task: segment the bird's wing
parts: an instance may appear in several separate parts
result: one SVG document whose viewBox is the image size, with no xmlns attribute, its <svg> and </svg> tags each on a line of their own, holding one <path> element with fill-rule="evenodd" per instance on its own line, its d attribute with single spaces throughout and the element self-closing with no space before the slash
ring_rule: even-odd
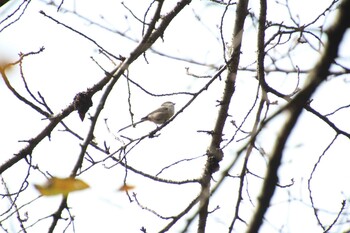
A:
<svg viewBox="0 0 350 233">
<path fill-rule="evenodd" d="M 155 112 L 152 114 L 148 115 L 148 120 L 149 120 L 157 124 L 162 124 L 166 122 L 171 116 L 169 113 L 169 111 L 165 111 L 161 112 Z"/>
<path fill-rule="evenodd" d="M 154 114 L 159 112 L 160 113 L 164 112 L 163 113 L 168 111 L 168 108 L 163 106 L 161 107 L 160 107 L 157 109 L 153 111 L 146 116 L 141 119 L 146 120 L 150 119 L 149 118 L 149 116 L 154 115 Z"/>
</svg>

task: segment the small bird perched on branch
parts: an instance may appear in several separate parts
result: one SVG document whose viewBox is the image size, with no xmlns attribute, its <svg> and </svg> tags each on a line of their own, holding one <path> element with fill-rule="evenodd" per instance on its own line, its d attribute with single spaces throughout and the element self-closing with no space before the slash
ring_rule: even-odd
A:
<svg viewBox="0 0 350 233">
<path fill-rule="evenodd" d="M 174 106 L 175 104 L 169 101 L 168 101 L 166 102 L 165 102 L 157 109 L 153 111 L 146 116 L 142 118 L 141 119 L 141 120 L 133 124 L 131 124 L 119 130 L 118 132 L 120 132 L 132 126 L 134 126 L 135 128 L 136 125 L 146 121 L 150 121 L 155 123 L 156 124 L 163 124 L 173 116 L 175 111 Z"/>
</svg>

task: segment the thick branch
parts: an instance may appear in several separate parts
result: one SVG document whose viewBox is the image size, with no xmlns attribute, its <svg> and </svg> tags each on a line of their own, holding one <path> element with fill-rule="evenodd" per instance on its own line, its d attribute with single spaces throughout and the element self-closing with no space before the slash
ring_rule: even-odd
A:
<svg viewBox="0 0 350 233">
<path fill-rule="evenodd" d="M 250 224 L 247 232 L 250 233 L 254 233 L 258 232 L 275 190 L 275 186 L 278 180 L 277 172 L 280 165 L 284 148 L 287 140 L 299 117 L 302 110 L 309 100 L 309 99 L 322 81 L 326 80 L 329 73 L 329 69 L 334 60 L 337 56 L 340 43 L 346 30 L 350 24 L 350 15 L 347 10 L 350 9 L 350 0 L 344 0 L 340 5 L 338 14 L 334 24 L 327 32 L 328 40 L 322 55 L 320 59 L 308 77 L 309 82 L 306 86 L 287 106 L 290 114 L 281 132 L 276 141 L 276 144 L 270 159 L 266 176 L 258 202 L 258 206 L 255 214 Z"/>
<path fill-rule="evenodd" d="M 151 23 L 151 27 L 142 40 L 138 46 L 131 52 L 129 57 L 118 67 L 114 69 L 111 73 L 113 76 L 113 78 L 106 87 L 100 101 L 95 114 L 92 121 L 89 131 L 84 142 L 77 162 L 71 174 L 71 177 L 75 177 L 79 168 L 82 166 L 83 159 L 89 144 L 92 139 L 94 131 L 98 117 L 104 106 L 109 95 L 115 84 L 119 79 L 122 74 L 127 70 L 130 64 L 134 61 L 152 45 L 164 32 L 171 20 L 191 1 L 187 0 L 183 0 L 181 5 L 179 2 L 176 8 L 177 11 L 172 10 L 172 14 L 168 14 L 164 19 L 167 19 L 162 22 L 157 30 L 153 30 L 154 25 L 159 18 L 162 4 L 160 0 L 157 10 Z M 60 205 L 58 209 L 54 215 L 53 221 L 50 227 L 50 231 L 54 229 L 61 214 L 67 204 L 67 198 L 63 198 Z"/>
<path fill-rule="evenodd" d="M 200 195 L 200 202 L 199 219 L 198 232 L 205 232 L 206 222 L 208 214 L 208 210 L 210 191 L 210 182 L 212 174 L 219 169 L 219 162 L 222 160 L 223 156 L 220 146 L 222 140 L 223 130 L 228 114 L 229 106 L 232 96 L 235 91 L 235 84 L 240 56 L 244 23 L 248 10 L 247 11 L 248 0 L 242 0 L 238 2 L 236 12 L 236 17 L 232 41 L 232 52 L 231 57 L 227 65 L 228 69 L 228 72 L 225 83 L 225 88 L 214 130 L 207 154 L 208 157 L 202 177 L 202 187 Z"/>
<path fill-rule="evenodd" d="M 112 88 L 119 78 L 133 61 L 135 60 L 143 53 L 163 34 L 165 30 L 172 20 L 185 6 L 191 2 L 191 0 L 182 0 L 175 6 L 173 10 L 163 17 L 162 21 L 159 25 L 157 29 L 152 31 L 152 33 L 146 33 L 147 38 L 144 38 L 137 48 L 130 54 L 129 58 L 125 60 L 122 64 L 113 70 L 108 74 L 98 83 L 88 90 L 92 95 L 103 88 L 110 80 L 112 74 L 114 78 L 112 81 L 113 83 L 110 87 L 111 90 Z M 57 124 L 75 110 L 72 102 L 66 109 L 64 109 L 61 113 L 50 119 L 49 125 L 44 129 L 35 137 L 29 140 L 29 144 L 19 152 L 13 157 L 0 166 L 0 174 L 1 174 L 13 165 L 28 155 L 32 153 L 33 149 L 40 143 L 43 138 L 50 135 L 50 132 L 55 128 Z M 159 19 L 159 17 L 155 17 L 154 19 Z M 143 41 L 147 41 L 146 43 Z"/>
</svg>

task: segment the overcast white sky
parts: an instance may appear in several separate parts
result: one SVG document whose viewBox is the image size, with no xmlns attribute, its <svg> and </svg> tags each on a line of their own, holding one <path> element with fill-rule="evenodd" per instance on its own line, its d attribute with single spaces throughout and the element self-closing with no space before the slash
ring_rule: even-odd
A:
<svg viewBox="0 0 350 233">
<path fill-rule="evenodd" d="M 56 114 L 71 103 L 75 94 L 90 87 L 104 76 L 103 71 L 92 61 L 91 56 L 108 71 L 114 67 L 105 57 L 99 54 L 94 44 L 41 15 L 40 10 L 88 35 L 110 52 L 119 55 L 127 56 L 137 44 L 111 32 L 106 31 L 69 13 L 57 13 L 56 7 L 46 5 L 41 1 L 32 1 L 20 20 L 0 33 L 0 59 L 16 60 L 19 52 L 37 51 L 41 46 L 45 47 L 45 52 L 26 58 L 23 67 L 29 85 L 34 94 L 39 91 Z M 304 113 L 288 144 L 280 172 L 282 185 L 289 184 L 293 178 L 296 184 L 290 189 L 294 198 L 302 200 L 290 202 L 287 190 L 278 189 L 266 218 L 267 222 L 261 232 L 271 232 L 280 229 L 284 232 L 319 232 L 311 208 L 303 203 L 308 200 L 306 179 L 319 157 L 334 137 L 334 133 L 309 113 Z M 114 163 L 107 161 L 82 174 L 80 178 L 91 185 L 91 189 L 71 194 L 68 200 L 75 218 L 75 232 L 109 232 L 113 231 L 136 232 L 144 225 L 149 232 L 158 232 L 166 223 L 128 200 L 125 194 L 116 191 L 123 182 L 125 170 L 119 166 L 105 169 Z M 203 155 L 210 139 L 206 134 L 199 134 L 196 130 L 211 130 L 217 113 L 216 101 L 221 98 L 223 82 L 217 81 L 184 112 L 162 131 L 161 137 L 146 140 L 129 155 L 127 163 L 145 172 L 155 175 L 164 167 L 179 160 Z M 164 38 L 165 42 L 158 41 L 153 48 L 165 53 L 219 66 L 223 64 L 222 47 L 218 39 L 218 24 L 223 7 L 206 6 L 205 1 L 194 1 L 171 25 Z M 186 75 L 186 67 L 190 66 L 190 71 L 202 75 L 213 75 L 215 71 L 207 67 L 173 61 L 147 53 L 148 65 L 141 56 L 130 68 L 130 77 L 152 93 L 160 94 L 181 91 L 195 92 L 207 82 Z M 0 102 L 2 110 L 0 121 L 1 164 L 27 144 L 17 140 L 27 140 L 37 135 L 48 123 L 40 116 L 15 98 L 1 80 L 0 85 Z M 349 179 L 348 140 L 341 136 L 322 160 L 312 183 L 317 206 L 337 212 L 343 199 L 350 196 L 349 187 L 345 185 Z M 128 171 L 128 182 L 134 186 L 140 202 L 166 216 L 177 214 L 197 195 L 200 185 L 192 184 L 177 186 L 153 182 Z M 54 176 L 65 177 L 69 175 L 80 151 L 79 143 L 69 134 L 55 130 L 50 141 L 46 140 L 33 152 L 33 162 L 39 164 L 40 168 Z M 135 39 L 140 40 L 140 24 L 116 1 L 74 1 L 77 12 L 102 24 L 120 31 Z M 106 129 L 103 119 L 108 118 L 109 127 L 115 132 L 130 122 L 127 101 L 127 84 L 122 78 L 116 85 L 101 116 L 94 136 L 100 145 L 106 140 L 112 151 L 122 146 Z M 211 209 L 221 205 L 208 222 L 208 232 L 226 232 L 233 215 L 238 180 L 232 179 L 225 183 L 224 190 L 211 198 Z M 320 88 L 311 105 L 325 115 L 340 106 L 348 104 L 350 89 L 343 79 L 334 79 Z M 235 121 L 240 123 L 253 104 L 257 84 L 254 73 L 242 73 L 238 75 L 236 95 L 232 102 L 231 113 Z M 181 95 L 157 98 L 147 95 L 132 86 L 134 93 L 131 98 L 136 121 L 168 99 L 175 102 L 178 110 L 189 100 L 190 96 Z M 162 173 L 162 177 L 178 180 L 196 178 L 201 175 L 205 157 L 182 163 Z M 301 25 L 310 22 L 331 1 L 291 1 L 292 12 L 297 12 Z M 29 223 L 55 212 L 61 197 L 43 197 L 29 205 Z M 251 21 L 247 20 L 247 33 L 244 37 L 241 67 L 255 63 L 255 33 Z M 24 161 L 2 175 L 12 191 L 16 191 L 27 173 L 26 167 Z M 271 123 L 257 141 L 269 153 L 284 118 L 280 117 Z M 291 54 L 301 69 L 310 68 L 319 56 L 302 45 Z M 270 83 L 284 92 L 292 91 L 297 81 L 293 75 L 278 74 L 269 76 Z M 45 182 L 44 177 L 38 172 L 31 172 L 30 187 L 19 201 L 23 204 L 39 196 L 32 184 Z M 268 21 L 287 22 L 288 15 L 282 6 L 269 1 Z M 85 137 L 90 121 L 81 122 L 76 112 L 64 121 L 73 129 Z M 267 160 L 256 153 L 249 164 L 249 169 L 263 177 Z M 154 128 L 153 124 L 145 123 L 134 129 L 129 129 L 122 134 L 132 137 L 144 135 Z M 238 142 L 227 148 L 220 168 L 224 169 L 243 144 Z M 343 130 L 350 131 L 348 122 L 349 112 L 347 109 L 331 117 Z M 255 208 L 246 196 L 239 216 L 248 221 Z M 148 2 L 125 1 L 135 14 L 142 17 Z M 14 86 L 23 94 L 24 90 L 17 68 L 8 73 Z M 252 178 L 247 181 L 254 203 L 262 180 Z M 49 218 L 31 228 L 28 232 L 46 232 L 51 219 Z M 10 6 L 0 9 L 0 21 L 22 1 L 11 1 Z M 233 20 L 227 20 L 224 28 L 226 40 L 230 41 Z M 12 232 L 18 232 L 18 222 L 13 218 L 5 226 Z M 93 114 L 101 93 L 93 97 L 94 105 L 88 112 Z M 316 25 L 330 22 L 332 17 L 322 17 Z M 91 149 L 91 155 L 98 161 L 103 155 Z M 271 101 L 278 100 L 279 105 L 270 107 L 276 110 L 284 101 L 271 96 Z M 176 232 L 184 227 L 182 222 L 169 232 Z M 6 199 L 1 199 L 1 213 L 8 203 Z M 344 48 L 341 53 L 348 58 L 347 49 L 348 43 L 344 43 Z M 251 11 L 258 12 L 255 3 L 251 0 Z M 230 125 L 225 132 L 231 136 L 234 128 Z M 62 7 L 70 9 L 71 1 L 65 1 Z M 240 222 L 237 226 L 237 233 L 246 227 Z M 174 5 L 173 1 L 165 1 L 169 10 Z M 201 16 L 201 23 L 194 18 L 193 12 Z M 239 165 L 231 174 L 236 176 L 240 171 Z M 281 59 L 280 64 L 290 67 L 287 61 Z M 197 223 L 193 223 L 190 233 L 196 228 Z M 333 219 L 321 214 L 325 221 Z M 301 75 L 300 83 L 305 81 L 305 75 Z M 242 130 L 250 131 L 248 123 Z M 232 17 L 233 7 L 226 19 Z M 343 62 L 349 66 L 349 59 Z M 253 121 L 253 116 L 247 122 Z"/>
</svg>

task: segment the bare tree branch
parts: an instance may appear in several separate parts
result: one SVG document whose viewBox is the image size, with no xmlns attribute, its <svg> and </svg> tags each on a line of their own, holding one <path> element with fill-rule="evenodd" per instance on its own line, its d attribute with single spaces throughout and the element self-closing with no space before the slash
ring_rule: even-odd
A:
<svg viewBox="0 0 350 233">
<path fill-rule="evenodd" d="M 263 218 L 265 213 L 269 207 L 270 202 L 275 190 L 275 186 L 278 181 L 278 177 L 277 173 L 283 154 L 286 142 L 298 119 L 303 108 L 308 102 L 310 97 L 321 83 L 323 81 L 328 77 L 330 67 L 334 60 L 337 56 L 340 43 L 346 30 L 350 25 L 350 14 L 348 14 L 348 10 L 350 7 L 350 0 L 344 0 L 339 6 L 337 18 L 334 23 L 326 32 L 328 36 L 328 40 L 325 46 L 325 48 L 320 59 L 313 70 L 308 77 L 309 81 L 308 83 L 287 106 L 288 106 L 289 115 L 284 127 L 277 139 L 273 153 L 271 156 L 267 172 L 258 202 L 258 206 L 254 216 L 248 227 L 247 233 L 257 233 L 263 221 Z M 261 4 L 266 4 L 266 0 L 261 0 Z"/>
<path fill-rule="evenodd" d="M 231 57 L 227 64 L 228 72 L 225 83 L 225 90 L 221 101 L 219 110 L 211 141 L 207 153 L 207 160 L 204 171 L 202 175 L 201 182 L 202 186 L 200 196 L 200 203 L 198 233 L 205 232 L 207 218 L 208 216 L 208 209 L 210 194 L 210 182 L 212 174 L 219 169 L 219 163 L 223 157 L 223 153 L 220 147 L 222 140 L 223 130 L 228 114 L 229 107 L 232 96 L 235 91 L 235 84 L 238 68 L 240 57 L 240 50 L 242 41 L 244 22 L 248 13 L 248 0 L 240 0 L 237 5 L 235 24 L 231 43 L 232 49 Z"/>
</svg>

